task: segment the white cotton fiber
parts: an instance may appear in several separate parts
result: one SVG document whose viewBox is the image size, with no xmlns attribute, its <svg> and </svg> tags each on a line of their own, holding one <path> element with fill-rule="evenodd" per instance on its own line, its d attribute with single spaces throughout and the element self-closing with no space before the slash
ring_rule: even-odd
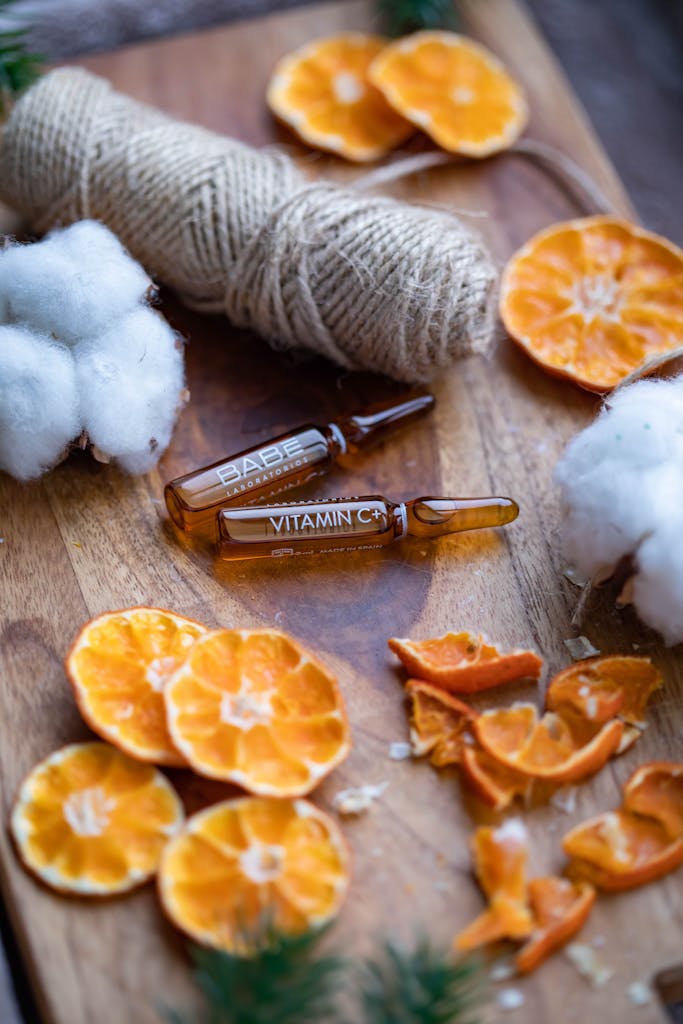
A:
<svg viewBox="0 0 683 1024">
<path fill-rule="evenodd" d="M 113 456 L 129 472 L 144 473 L 158 460 L 158 449 L 164 450 L 169 442 L 175 418 L 178 396 L 183 385 L 183 365 L 181 345 L 169 345 L 169 328 L 161 316 L 146 307 L 129 314 L 108 331 L 90 343 L 83 343 L 76 348 L 77 374 L 83 424 L 93 444 Z M 123 407 L 127 415 L 120 415 Z"/>
<path fill-rule="evenodd" d="M 58 460 L 68 445 L 80 432 L 74 362 L 71 353 L 66 347 L 18 326 L 0 326 L 0 467 L 23 481 L 37 477 Z"/>
<path fill-rule="evenodd" d="M 168 444 L 184 388 L 181 344 L 165 320 L 147 305 L 146 298 L 151 282 L 142 268 L 128 255 L 114 235 L 101 224 L 87 220 L 55 232 L 33 245 L 11 245 L 0 253 L 0 466 L 23 480 L 51 468 L 66 446 L 86 431 L 89 441 L 131 473 L 150 470 Z"/>
<path fill-rule="evenodd" d="M 587 577 L 611 569 L 625 556 L 633 555 L 637 574 L 633 580 L 633 603 L 644 622 L 658 630 L 669 644 L 683 641 L 683 377 L 665 381 L 641 381 L 613 394 L 595 422 L 571 441 L 555 471 L 555 479 L 561 488 L 564 515 L 563 540 L 566 557 Z"/>
<path fill-rule="evenodd" d="M 140 304 L 152 283 L 141 266 L 128 256 L 116 237 L 105 226 L 93 221 L 83 221 L 67 229 L 54 231 L 41 241 L 30 245 L 13 245 L 0 252 L 0 312 L 4 309 L 5 322 L 20 322 L 69 344 L 100 333 L 120 316 Z"/>
</svg>

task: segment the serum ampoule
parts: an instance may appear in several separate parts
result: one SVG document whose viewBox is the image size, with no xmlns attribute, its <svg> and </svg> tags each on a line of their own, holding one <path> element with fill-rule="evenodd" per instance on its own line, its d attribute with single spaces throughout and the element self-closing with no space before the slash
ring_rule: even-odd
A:
<svg viewBox="0 0 683 1024">
<path fill-rule="evenodd" d="M 393 503 L 380 496 L 323 499 L 315 501 L 224 508 L 218 515 L 218 548 L 220 556 L 226 559 L 244 559 L 330 553 L 339 550 L 370 550 L 383 547 L 406 536 L 429 538 L 469 530 L 502 526 L 514 520 L 519 512 L 516 502 L 504 497 L 470 498 L 447 498 L 423 497 L 404 503 Z"/>
<path fill-rule="evenodd" d="M 171 518 L 180 529 L 188 531 L 214 524 L 217 511 L 232 504 L 248 504 L 298 486 L 329 471 L 337 457 L 346 453 L 355 453 L 381 440 L 390 433 L 431 410 L 435 404 L 435 398 L 429 393 L 419 393 L 380 403 L 360 412 L 339 418 L 324 426 L 306 425 L 174 480 L 165 487 L 165 500 Z"/>
</svg>

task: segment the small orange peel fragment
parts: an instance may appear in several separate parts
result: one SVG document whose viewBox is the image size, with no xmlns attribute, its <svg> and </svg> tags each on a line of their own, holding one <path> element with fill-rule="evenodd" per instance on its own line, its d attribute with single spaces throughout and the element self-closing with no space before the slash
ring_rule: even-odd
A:
<svg viewBox="0 0 683 1024">
<path fill-rule="evenodd" d="M 303 141 L 317 148 L 334 152 L 351 161 L 362 162 L 377 160 L 408 138 L 415 131 L 410 122 L 398 114 L 368 78 L 368 67 L 386 45 L 381 37 L 355 32 L 348 32 L 314 41 L 281 59 L 274 69 L 267 91 L 267 102 L 272 112 L 294 130 Z"/>
<path fill-rule="evenodd" d="M 586 882 L 574 883 L 567 879 L 550 876 L 535 878 L 529 882 L 527 893 L 534 919 L 534 928 L 528 940 L 515 957 L 515 965 L 518 972 L 523 975 L 532 972 L 552 953 L 565 944 L 582 928 L 591 912 L 596 898 L 596 892 L 593 886 Z"/>
<path fill-rule="evenodd" d="M 571 859 L 567 871 L 571 878 L 582 878 L 607 891 L 617 891 L 634 888 L 667 874 L 683 864 L 683 763 L 655 762 L 640 767 L 626 783 L 622 806 L 616 810 L 604 813 L 577 826 L 564 836 L 563 849 Z"/>
<path fill-rule="evenodd" d="M 679 348 L 683 331 L 683 251 L 668 240 L 621 219 L 604 215 L 557 223 L 531 238 L 508 262 L 501 281 L 500 314 L 509 336 L 535 361 L 553 375 L 569 378 L 587 390 L 606 393 L 649 359 Z"/>
<path fill-rule="evenodd" d="M 518 704 L 507 708 L 484 711 L 472 725 L 475 737 L 482 747 L 501 764 L 535 778 L 557 783 L 574 782 L 598 771 L 618 749 L 624 729 L 623 722 L 616 720 L 608 721 L 588 743 L 579 746 L 568 722 L 553 712 L 547 712 L 539 719 L 536 707 L 530 704 Z"/>
<path fill-rule="evenodd" d="M 258 797 L 245 797 L 216 804 L 189 818 L 183 831 L 166 846 L 157 879 L 164 912 L 177 927 L 199 943 L 248 956 L 265 921 L 280 934 L 295 935 L 325 925 L 336 915 L 347 891 L 349 879 L 349 856 L 343 836 L 332 818 L 307 801 Z"/>
<path fill-rule="evenodd" d="M 42 882 L 59 891 L 80 896 L 108 896 L 127 891 L 144 883 L 155 873 L 166 843 L 182 826 L 184 815 L 179 797 L 164 775 L 154 767 L 132 759 L 108 744 L 97 741 L 70 745 L 56 751 L 36 766 L 23 781 L 11 815 L 10 829 L 21 860 Z"/>
<path fill-rule="evenodd" d="M 472 157 L 484 157 L 509 147 L 523 131 L 528 119 L 528 110 L 523 90 L 491 52 L 468 37 L 447 31 L 422 31 L 395 41 L 384 48 L 371 65 L 369 77 L 396 111 L 428 134 L 442 149 Z"/>
<path fill-rule="evenodd" d="M 392 638 L 388 640 L 389 647 L 397 655 L 411 675 L 433 683 L 447 690 L 458 693 L 475 693 L 523 678 L 538 679 L 542 666 L 542 660 L 534 651 L 518 649 L 504 654 L 482 637 L 464 632 L 448 633 L 441 637 L 419 641 L 403 638 Z"/>
<path fill-rule="evenodd" d="M 169 728 L 173 743 L 198 774 L 235 783 L 260 796 L 303 796 L 349 754 L 350 734 L 343 700 L 335 677 L 294 639 L 273 629 L 255 630 L 215 630 L 201 636 L 163 690 Z"/>
<path fill-rule="evenodd" d="M 546 695 L 546 708 L 558 712 L 568 709 L 598 727 L 617 715 L 627 723 L 638 726 L 643 724 L 647 704 L 651 695 L 664 684 L 662 675 L 648 657 L 610 656 L 590 659 L 572 665 L 555 676 L 549 684 Z"/>
<path fill-rule="evenodd" d="M 185 765 L 185 760 L 174 746 L 167 728 L 163 691 L 168 680 L 185 659 L 189 650 L 206 629 L 195 621 L 162 609 L 138 607 L 103 614 L 90 621 L 81 629 L 67 656 L 66 668 L 79 709 L 87 724 L 101 737 L 136 759 L 164 765 Z"/>
<path fill-rule="evenodd" d="M 496 759 L 478 747 L 465 745 L 462 751 L 461 764 L 466 784 L 478 799 L 496 811 L 504 811 L 518 796 L 526 800 L 530 795 L 534 780 L 527 775 L 501 765 Z"/>
<path fill-rule="evenodd" d="M 488 900 L 488 908 L 456 936 L 454 943 L 457 950 L 466 951 L 505 938 L 519 939 L 529 936 L 533 929 L 533 917 L 527 901 L 526 890 L 526 868 L 528 856 L 528 837 L 524 825 L 516 819 L 509 819 L 497 828 L 482 826 L 475 831 L 472 842 L 475 871 L 481 887 Z"/>
<path fill-rule="evenodd" d="M 411 705 L 411 745 L 414 756 L 430 755 L 431 762 L 437 767 L 460 763 L 470 723 L 476 718 L 477 712 L 451 694 L 432 684 L 418 679 L 409 679 L 405 685 L 405 691 Z"/>
</svg>

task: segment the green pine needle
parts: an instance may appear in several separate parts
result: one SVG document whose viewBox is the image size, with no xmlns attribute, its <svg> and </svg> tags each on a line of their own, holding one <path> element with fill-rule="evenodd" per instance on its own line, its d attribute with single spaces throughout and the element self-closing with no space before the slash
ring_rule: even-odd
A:
<svg viewBox="0 0 683 1024">
<path fill-rule="evenodd" d="M 483 977 L 479 963 L 474 960 L 454 960 L 451 956 L 436 949 L 424 938 L 411 952 L 404 952 L 392 943 L 387 943 L 381 960 L 370 961 L 365 967 L 362 985 L 362 1001 L 367 1024 L 465 1024 L 475 1024 L 477 1007 L 481 1005 L 484 995 Z"/>
<path fill-rule="evenodd" d="M 391 35 L 400 36 L 423 29 L 452 29 L 458 26 L 454 0 L 378 0 L 379 12 L 387 32 Z"/>
<path fill-rule="evenodd" d="M 198 947 L 192 949 L 195 979 L 206 1000 L 207 1010 L 201 1024 L 316 1024 L 333 1019 L 334 1011 L 332 1002 L 342 964 L 341 958 L 316 954 L 315 947 L 320 937 L 320 931 L 312 931 L 298 937 L 285 937 L 271 932 L 253 956 L 244 957 Z M 196 1019 L 173 1012 L 166 1015 L 172 1024 L 200 1024 Z"/>
<path fill-rule="evenodd" d="M 41 71 L 42 57 L 28 52 L 25 42 L 25 29 L 19 28 L 0 31 L 0 114 L 4 113 L 8 98 L 16 96 L 36 80 Z M 0 0 L 0 13 L 8 13 L 15 0 Z"/>
</svg>

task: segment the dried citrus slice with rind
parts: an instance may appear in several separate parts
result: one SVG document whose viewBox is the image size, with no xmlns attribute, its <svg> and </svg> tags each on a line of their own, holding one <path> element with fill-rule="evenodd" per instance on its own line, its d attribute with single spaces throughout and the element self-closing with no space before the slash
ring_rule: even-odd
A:
<svg viewBox="0 0 683 1024">
<path fill-rule="evenodd" d="M 161 901 L 166 914 L 174 924 L 199 943 L 242 954 L 248 953 L 263 923 L 276 934 L 293 935 L 324 926 L 337 914 L 349 884 L 349 862 L 346 844 L 336 822 L 308 801 L 257 797 L 246 797 L 216 804 L 189 818 L 183 831 L 168 844 L 164 852 L 158 878 Z"/>
<path fill-rule="evenodd" d="M 477 717 L 477 712 L 451 694 L 434 685 L 419 679 L 409 679 L 405 685 L 405 692 L 410 702 L 410 736 L 413 755 L 419 757 L 429 754 L 431 762 L 437 767 L 460 763 L 469 725 Z"/>
<path fill-rule="evenodd" d="M 182 804 L 170 783 L 157 768 L 132 759 L 108 744 L 92 742 L 70 745 L 55 752 L 37 765 L 22 783 L 11 817 L 11 832 L 23 864 L 49 886 L 63 892 L 83 896 L 106 896 L 127 891 L 142 884 L 155 873 L 165 844 L 181 828 L 184 818 Z"/>
<path fill-rule="evenodd" d="M 79 633 L 66 659 L 66 668 L 80 712 L 93 731 L 135 759 L 165 765 L 184 765 L 185 761 L 173 744 L 168 731 L 162 691 L 166 682 L 182 662 L 198 637 L 207 631 L 205 627 L 190 619 L 162 609 L 138 607 L 103 614 L 87 623 Z"/>
<path fill-rule="evenodd" d="M 370 79 L 397 112 L 428 134 L 443 149 L 472 157 L 483 157 L 509 147 L 526 127 L 528 112 L 523 90 L 491 52 L 468 37 L 445 31 L 421 31 L 393 42 L 383 49 L 370 68 Z"/>
<path fill-rule="evenodd" d="M 269 796 L 299 796 L 305 794 L 346 757 L 350 749 L 350 735 L 343 701 L 335 676 L 292 638 L 275 630 L 217 630 L 205 634 L 193 645 L 184 664 L 177 671 L 164 689 L 168 726 L 174 744 L 198 774 L 238 784 L 253 793 Z"/>
<path fill-rule="evenodd" d="M 524 938 L 530 934 L 533 928 L 533 918 L 528 904 L 526 892 L 526 868 L 528 857 L 528 839 L 526 830 L 522 822 L 516 819 L 508 819 L 498 828 L 483 826 L 477 829 L 472 840 L 475 871 L 480 884 L 488 900 L 488 908 L 456 936 L 454 944 L 458 950 L 470 950 L 503 938 Z"/>
<path fill-rule="evenodd" d="M 535 361 L 555 376 L 568 377 L 587 390 L 606 393 L 650 358 L 679 348 L 683 331 L 683 251 L 668 240 L 618 218 L 599 216 L 558 223 L 532 237 L 508 262 L 501 281 L 500 314 L 509 335 Z"/>
<path fill-rule="evenodd" d="M 637 769 L 624 786 L 624 807 L 628 810 L 654 819 L 662 824 L 671 839 L 683 838 L 683 763 L 669 762 L 650 762 Z"/>
<path fill-rule="evenodd" d="M 405 638 L 390 638 L 387 645 L 397 655 L 411 675 L 433 683 L 449 691 L 461 693 L 474 693 L 524 678 L 536 679 L 541 674 L 542 660 L 535 652 L 528 650 L 518 650 L 502 653 L 493 645 L 487 642 L 482 635 L 477 636 L 464 631 L 457 633 L 450 632 L 440 637 L 418 641 Z"/>
<path fill-rule="evenodd" d="M 551 680 L 546 693 L 546 706 L 549 710 L 559 712 L 568 709 L 597 727 L 617 716 L 626 722 L 638 726 L 644 725 L 646 707 L 650 697 L 663 683 L 663 676 L 647 657 L 610 656 L 584 660 L 569 667 L 558 674 Z"/>
<path fill-rule="evenodd" d="M 536 707 L 530 704 L 515 704 L 508 708 L 487 710 L 477 718 L 472 727 L 475 737 L 481 746 L 502 765 L 536 778 L 558 783 L 574 782 L 598 771 L 618 749 L 624 730 L 623 722 L 616 720 L 608 721 L 588 743 L 579 746 L 568 722 L 553 712 L 547 712 L 539 719 Z"/>
<path fill-rule="evenodd" d="M 348 32 L 314 41 L 281 59 L 274 69 L 267 91 L 267 101 L 273 113 L 292 128 L 303 141 L 315 147 L 336 153 L 351 161 L 363 162 L 377 160 L 408 138 L 414 131 L 413 126 L 396 112 L 368 79 L 368 67 L 385 46 L 384 38 L 357 32 Z"/>
<path fill-rule="evenodd" d="M 565 944 L 581 930 L 591 912 L 596 898 L 596 892 L 593 886 L 586 882 L 574 883 L 567 879 L 550 876 L 535 878 L 529 882 L 527 893 L 534 919 L 534 927 L 529 939 L 515 957 L 515 967 L 520 974 L 531 973 L 552 953 Z"/>
</svg>

